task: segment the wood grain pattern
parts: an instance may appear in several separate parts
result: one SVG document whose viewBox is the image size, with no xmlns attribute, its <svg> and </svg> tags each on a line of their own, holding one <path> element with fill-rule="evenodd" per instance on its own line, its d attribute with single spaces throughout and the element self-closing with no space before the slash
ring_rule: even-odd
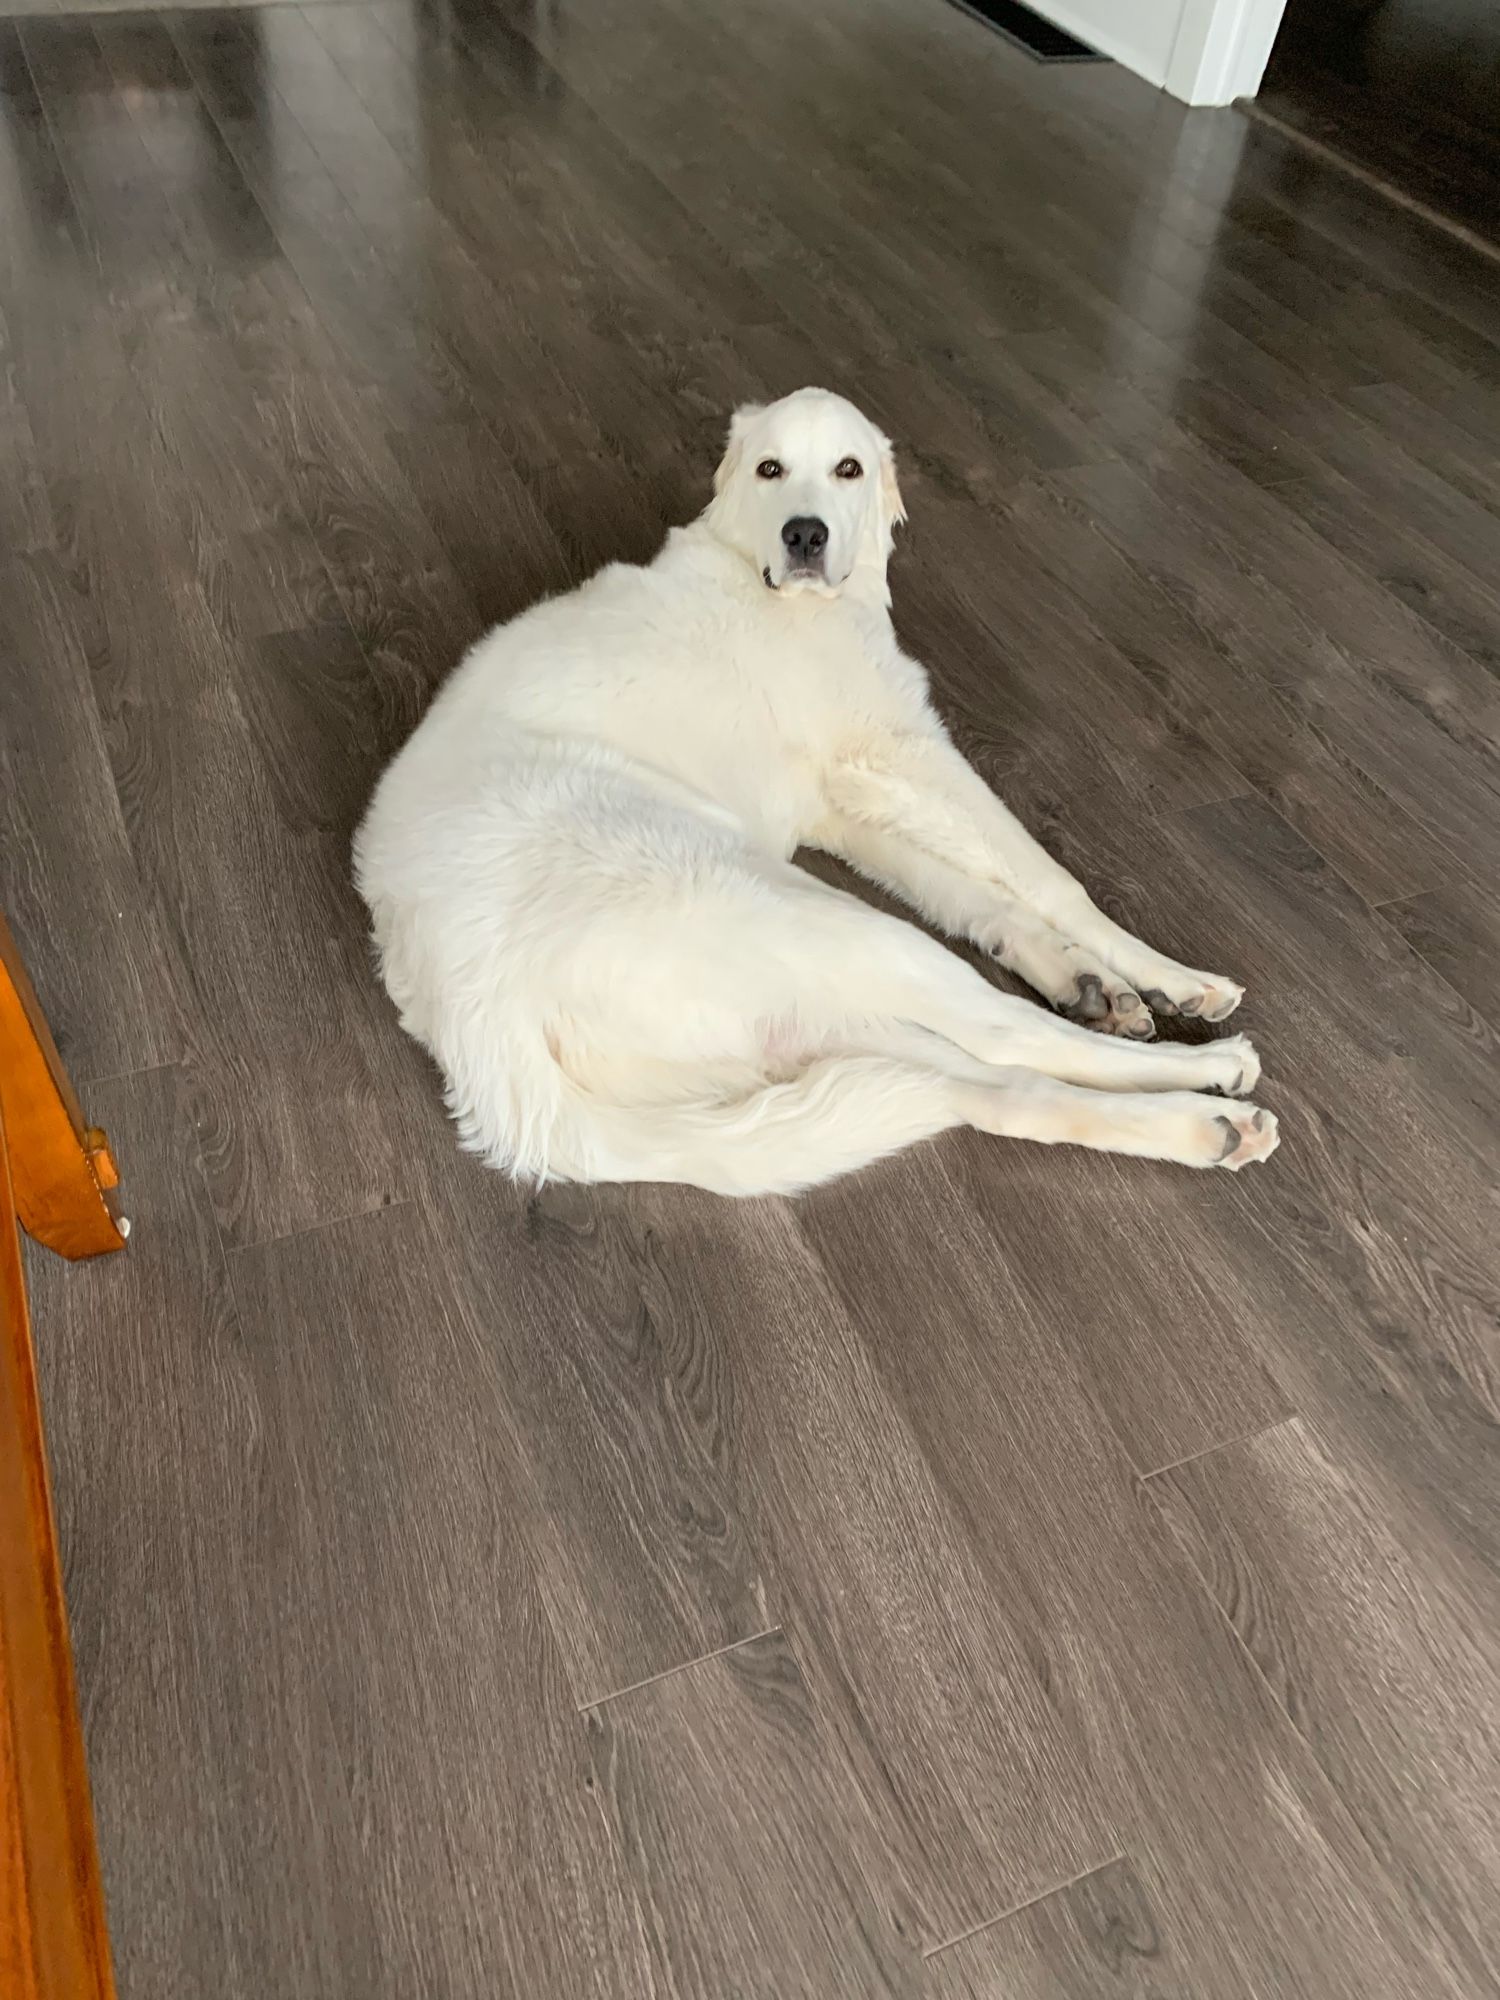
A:
<svg viewBox="0 0 1500 2000">
<path fill-rule="evenodd" d="M 1376 1856 L 1452 1943 L 1478 1991 L 1500 1979 L 1492 1913 L 1499 1855 L 1493 1811 L 1500 1773 L 1500 1657 L 1490 1619 L 1491 1605 L 1456 1591 L 1450 1574 L 1432 1573 L 1304 1422 L 1294 1421 L 1154 1479 L 1152 1492 L 1207 1586 L 1279 1701 L 1347 1802 Z"/>
<path fill-rule="evenodd" d="M 1393 469 L 1381 463 L 1384 441 L 1372 428 L 1369 449 L 1351 469 L 1354 478 L 1320 467 L 1320 475 L 1284 482 L 1277 488 L 1277 500 L 1444 637 L 1488 666 L 1496 666 L 1494 631 L 1500 620 L 1500 597 L 1493 586 L 1490 556 L 1495 526 L 1494 515 L 1403 457 Z M 1399 511 L 1391 508 L 1396 482 L 1402 495 Z"/>
<path fill-rule="evenodd" d="M 1344 1173 L 1379 1183 L 1389 1178 L 1395 1133 L 1405 1174 L 1400 1201 L 1440 1239 L 1480 1228 L 1492 1198 L 1493 1135 L 1500 1104 L 1492 1029 L 1421 958 L 1349 893 L 1315 853 L 1263 808 L 1247 801 L 1206 814 L 1181 815 L 1172 829 L 1172 847 L 1218 881 L 1233 901 L 1252 975 L 1265 991 L 1266 1041 L 1299 1052 L 1303 1115 L 1321 1120 Z M 1428 1327 L 1428 1344 L 1443 1347 L 1481 1395 L 1489 1394 L 1485 1339 L 1479 1323 L 1445 1319 Z M 1365 1201 L 1350 1199 L 1349 1210 L 1362 1224 Z M 1265 1213 L 1257 1201 L 1242 1207 L 1245 1216 Z M 1336 1158 L 1324 1171 L 1335 1178 L 1342 1172 Z M 1349 1004 L 1356 991 L 1369 996 L 1361 1007 Z M 1284 1205 L 1284 1191 L 1268 1198 L 1272 1207 Z"/>
<path fill-rule="evenodd" d="M 49 1326 L 46 1396 L 60 1411 L 58 1461 L 90 1470 L 69 1480 L 62 1522 L 74 1604 L 105 1864 L 117 1918 L 122 1991 L 167 1994 L 564 1992 L 635 1999 L 653 1991 L 633 1904 L 591 1798 L 586 1744 L 515 1524 L 521 1517 L 484 1354 L 456 1297 L 440 1288 L 424 1221 L 409 1207 L 238 1255 L 227 1273 L 198 1168 L 189 1097 L 172 1070 L 109 1085 L 106 1108 L 137 1166 L 139 1225 L 119 1277 L 79 1288 L 40 1284 L 37 1309 Z M 194 1868 L 163 1867 L 161 1828 Z M 143 1452 L 134 1425 L 149 1422 L 156 1445 Z M 172 1616 L 139 1618 L 143 1600 Z"/>
<path fill-rule="evenodd" d="M 645 1928 L 663 1992 L 811 2000 L 867 2000 L 918 1993 L 919 1959 L 913 1943 L 901 1938 L 879 1890 L 880 1849 L 862 1804 L 841 1779 L 792 1648 L 780 1633 L 758 1638 L 588 1711 L 592 1757 L 606 1813 L 643 1905 Z"/>
<path fill-rule="evenodd" d="M 1210 1229 L 1216 1252 L 1257 1309 L 1239 1324 L 1279 1390 L 1385 1490 L 1384 1506 L 1421 1519 L 1436 1561 L 1471 1579 L 1492 1575 L 1500 1534 L 1493 1465 L 1500 1293 L 1492 1250 L 1492 1182 L 1484 1167 L 1483 1107 L 1490 1089 L 1486 1026 L 1264 806 L 1248 800 L 1134 830 L 1133 861 L 1151 931 L 1182 951 L 1202 943 L 1249 979 L 1276 1104 L 1290 1134 L 1282 1174 L 1222 1211 L 1211 1189 L 1196 1181 L 1176 1192 L 1173 1206 L 1184 1241 Z M 1275 1078 L 1295 1079 L 1295 1096 L 1278 1087 Z"/>
<path fill-rule="evenodd" d="M 455 1298 L 432 1292 L 433 1242 L 417 1211 L 406 1209 L 238 1256 L 232 1274 L 235 1296 L 254 1324 L 266 1327 L 305 1313 L 322 1337 L 293 1355 L 261 1349 L 257 1374 L 267 1420 L 286 1448 L 286 1487 L 300 1502 L 285 1519 L 287 1573 L 317 1615 L 304 1621 L 286 1695 L 307 1709 L 299 1780 L 316 1807 L 327 1885 L 310 1913 L 325 1931 L 329 1973 L 349 1977 L 338 1937 L 350 1938 L 351 1890 L 370 1851 L 366 1992 L 491 1993 L 500 1966 L 517 1993 L 542 1983 L 623 1996 L 651 1989 L 640 1959 L 639 1923 L 588 1795 L 583 1737 L 563 1695 L 561 1663 L 522 1550 L 509 1531 L 519 1513 L 504 1436 L 481 1372 L 484 1356 Z M 349 1512 L 343 1498 L 366 1465 L 381 1465 L 384 1500 Z M 439 1886 L 459 1866 L 470 1895 L 453 1904 Z"/>
<path fill-rule="evenodd" d="M 1367 612 L 1355 621 L 1332 613 L 1339 589 L 1353 584 L 1329 554 L 1270 523 L 1271 497 L 1222 467 L 1208 470 L 1219 491 L 1211 514 L 1192 492 L 1200 467 L 1181 462 L 1147 482 L 1116 467 L 1068 474 L 1067 487 L 1140 562 L 1166 564 L 1166 573 L 1202 622 L 1223 634 L 1257 679 L 1293 698 L 1301 726 L 1316 736 L 1332 737 L 1361 777 L 1438 835 L 1459 863 L 1477 862 L 1489 852 L 1494 830 L 1494 778 L 1484 716 L 1492 696 L 1490 678 L 1476 661 L 1446 648 L 1392 599 L 1365 598 Z M 1350 630 L 1366 631 L 1384 660 L 1379 678 L 1364 671 L 1345 651 Z M 1212 560 L 1189 574 L 1180 557 L 1199 542 L 1207 518 L 1219 523 Z M 1305 586 L 1268 592 L 1261 578 L 1299 567 Z M 1176 523 L 1169 548 L 1161 533 L 1165 517 Z"/>
<path fill-rule="evenodd" d="M 1402 451 L 1436 473 L 1446 486 L 1475 500 L 1493 512 L 1500 504 L 1500 473 L 1496 472 L 1493 458 L 1464 419 L 1464 397 L 1451 395 L 1440 407 L 1414 394 L 1400 381 L 1380 383 L 1359 392 L 1356 403 Z M 1481 325 L 1490 325 L 1491 314 L 1481 317 Z"/>
<path fill-rule="evenodd" d="M 1011 1914 L 927 1961 L 927 1992 L 932 2000 L 1197 2000 L 1197 1991 L 1178 1966 L 1159 1914 L 1132 1864 L 1122 1859 Z"/>
<path fill-rule="evenodd" d="M 1500 1009 L 1496 996 L 1500 988 L 1500 923 L 1494 905 L 1482 889 L 1456 874 L 1429 892 L 1379 906 L 1381 917 L 1394 926 L 1418 954 L 1479 1014 L 1493 1025 L 1493 1017 Z"/>
<path fill-rule="evenodd" d="M 376 1207 L 397 1191 L 359 1031 L 368 1010 L 364 955 L 348 916 L 353 906 L 341 844 L 297 838 L 281 826 L 274 790 L 253 750 L 236 690 L 243 640 L 216 619 L 195 494 L 149 407 L 105 305 L 114 286 L 128 315 L 187 279 L 173 238 L 138 240 L 162 205 L 148 202 L 116 243 L 110 225 L 130 208 L 100 165 L 119 119 L 101 66 L 66 23 L 28 23 L 25 47 L 41 86 L 23 126 L 44 165 L 50 148 L 49 104 L 69 174 L 59 282 L 34 303 L 39 338 L 27 349 L 22 383 L 49 415 L 42 436 L 48 470 L 66 499 L 72 611 L 83 626 L 121 814 L 155 914 L 201 1090 L 204 1150 L 227 1227 L 237 1240 L 274 1236 L 317 1220 Z M 78 394 L 66 356 L 97 356 L 102 374 Z M 149 161 L 128 121 L 119 143 L 132 172 L 149 175 Z M 295 1021 L 283 1004 L 289 981 L 300 994 Z M 68 347 L 74 321 L 87 327 L 80 345 Z M 41 327 L 48 307 L 68 323 Z M 87 460 L 87 480 L 68 469 Z"/>
<path fill-rule="evenodd" d="M 1372 1990 L 1462 1992 L 1443 1945 L 1416 1908 L 1373 1872 L 1357 1823 L 1207 1605 L 1193 1576 L 1172 1562 L 1055 1317 L 1025 1300 L 1009 1277 L 1003 1152 L 968 1137 L 938 1150 L 974 1161 L 971 1188 L 956 1200 L 921 1155 L 903 1155 L 865 1176 L 856 1228 L 848 1183 L 817 1191 L 800 1206 L 801 1226 L 852 1309 L 856 1296 L 883 1302 L 862 1324 L 884 1389 L 908 1424 L 947 1504 L 961 1519 L 995 1596 L 1026 1604 L 1048 1701 L 1088 1752 L 1088 1768 L 1126 1848 L 1148 1856 L 1191 1991 L 1228 2000 L 1262 1980 L 1349 2000 Z M 1214 1768 L 1211 1795 L 1192 1774 Z"/>
<path fill-rule="evenodd" d="M 1195 1242 L 1183 1233 L 1183 1205 L 1168 1176 L 1140 1175 L 1113 1161 L 1095 1174 L 1079 1159 L 1020 1148 L 1001 1165 L 965 1148 L 954 1170 L 971 1198 L 984 1204 L 989 1187 L 1002 1188 L 1006 1217 L 1006 1278 L 1028 1312 L 1056 1326 L 1137 1472 L 1148 1473 L 1278 1423 L 1291 1409 L 1287 1399 L 1257 1354 L 1259 1294 L 1224 1254 L 1213 1230 Z"/>
<path fill-rule="evenodd" d="M 1286 980 L 1269 1000 L 1268 1034 L 1301 1025 L 1291 1018 L 1299 1008 L 1331 1032 L 1338 1016 L 1342 1034 L 1327 1041 L 1328 1064 L 1348 1078 L 1341 1108 L 1378 1157 L 1396 1102 L 1426 1105 L 1419 1125 L 1433 1147 L 1433 1167 L 1453 1186 L 1479 1188 L 1492 1160 L 1493 1116 L 1500 1111 L 1494 1032 L 1404 941 L 1375 919 L 1306 842 L 1257 802 L 1240 802 L 1177 816 L 1175 837 L 1241 904 L 1246 945 L 1262 984 L 1274 984 L 1277 966 L 1297 962 L 1306 969 L 1294 992 Z"/>
<path fill-rule="evenodd" d="M 182 1999 L 268 1981 L 284 1936 L 287 1876 L 303 1879 L 317 1864 L 306 1847 L 286 1848 L 284 1797 L 298 1798 L 298 1737 L 280 1738 L 281 1645 L 260 1651 L 265 1636 L 295 1625 L 294 1599 L 283 1589 L 285 1533 L 269 1510 L 275 1490 L 266 1425 L 198 1156 L 190 1085 L 170 1066 L 98 1087 L 99 1110 L 130 1163 L 134 1229 L 128 1255 L 70 1269 L 36 1257 L 29 1272 L 40 1341 L 38 1363 L 56 1473 L 59 1529 L 120 1992 Z"/>
<path fill-rule="evenodd" d="M 86 627 L 55 555 L 41 551 L 0 571 L 0 633 L 10 684 L 0 729 L 0 780 L 6 802 L 5 839 L 0 852 L 0 896 L 46 1001 L 58 1047 L 81 1080 L 153 1065 L 181 1054 L 182 1035 L 176 995 L 163 956 L 160 929 L 131 854 L 89 676 Z"/>
<path fill-rule="evenodd" d="M 1053 479 L 1027 485 L 1010 498 L 1009 513 L 1034 554 L 1112 638 L 1137 673 L 1243 773 L 1245 780 L 1323 852 L 1355 888 L 1377 900 L 1429 888 L 1445 879 L 1453 865 L 1444 850 L 1330 739 L 1305 727 L 1293 694 L 1267 685 L 1240 667 L 1239 650 L 1219 621 L 1201 614 L 1188 593 L 1173 583 L 1149 557 L 1139 561 L 1109 538 L 1091 509 Z"/>
<path fill-rule="evenodd" d="M 853 1328 L 777 1206 L 732 1207 L 674 1190 L 546 1190 L 527 1205 L 524 1229 L 501 1233 L 493 1201 L 464 1200 L 449 1183 L 437 1203 L 444 1239 L 494 1340 L 515 1351 L 504 1363 L 537 1493 L 543 1585 L 583 1701 L 775 1622 L 786 1628 L 856 1794 L 876 1823 L 905 1929 L 929 1945 L 1114 1852 L 1070 1719 L 1055 1712 L 1030 1605 L 993 1599 L 935 1491 L 932 1476 L 872 1377 Z M 557 1356 L 527 1354 L 542 1309 Z M 717 1623 L 691 1626 L 695 1600 Z M 549 1374 L 517 1382 L 518 1365 Z"/>
<path fill-rule="evenodd" d="M 534 1540 L 542 1553 L 540 1584 L 552 1610 L 580 1706 L 764 1630 L 774 1621 L 762 1556 L 747 1530 L 726 1456 L 735 1395 L 727 1361 L 695 1296 L 681 1302 L 668 1246 L 631 1231 L 584 1192 L 555 1187 L 536 1194 L 514 1189 L 453 1152 L 450 1127 L 429 1100 L 422 1102 L 402 1139 L 410 1159 L 420 1163 L 427 1206 L 444 1259 L 475 1320 L 501 1390 L 518 1462 L 527 1475 Z M 422 1063 L 416 1084 L 430 1101 L 432 1072 Z"/>
</svg>

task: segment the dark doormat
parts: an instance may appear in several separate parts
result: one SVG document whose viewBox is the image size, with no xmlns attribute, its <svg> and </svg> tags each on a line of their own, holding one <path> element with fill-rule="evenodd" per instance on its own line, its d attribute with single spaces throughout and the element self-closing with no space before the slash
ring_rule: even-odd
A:
<svg viewBox="0 0 1500 2000">
<path fill-rule="evenodd" d="M 1016 0 L 952 0 L 962 10 L 989 25 L 1036 60 L 1046 62 L 1101 62 L 1109 59 Z"/>
</svg>

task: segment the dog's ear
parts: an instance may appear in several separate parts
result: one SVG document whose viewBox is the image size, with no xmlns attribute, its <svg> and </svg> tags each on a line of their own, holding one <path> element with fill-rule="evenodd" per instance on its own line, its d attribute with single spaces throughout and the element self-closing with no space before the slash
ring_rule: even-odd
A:
<svg viewBox="0 0 1500 2000">
<path fill-rule="evenodd" d="M 746 404 L 737 409 L 732 415 L 724 454 L 714 474 L 713 487 L 715 495 L 720 494 L 736 470 L 743 452 L 747 433 L 754 420 L 762 414 L 764 406 L 756 404 Z"/>
<path fill-rule="evenodd" d="M 895 527 L 905 522 L 907 514 L 898 484 L 894 450 L 889 439 L 882 436 L 880 442 L 879 476 L 882 523 L 887 554 L 893 545 Z"/>
</svg>

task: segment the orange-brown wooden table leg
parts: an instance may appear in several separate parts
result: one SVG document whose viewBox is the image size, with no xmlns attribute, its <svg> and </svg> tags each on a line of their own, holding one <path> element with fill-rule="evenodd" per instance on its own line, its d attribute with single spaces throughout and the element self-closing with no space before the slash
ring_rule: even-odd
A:
<svg viewBox="0 0 1500 2000">
<path fill-rule="evenodd" d="M 0 1116 L 0 1993 L 8 2000 L 113 2000 L 114 1990 L 83 1747 L 79 1723 L 4 1123 Z"/>
<path fill-rule="evenodd" d="M 15 1205 L 22 1226 L 33 1239 L 69 1258 L 87 1257 L 122 1248 L 130 1227 L 120 1208 L 117 1170 L 103 1132 L 87 1126 L 5 919 L 0 914 L 0 1103 L 9 1137 Z"/>
</svg>

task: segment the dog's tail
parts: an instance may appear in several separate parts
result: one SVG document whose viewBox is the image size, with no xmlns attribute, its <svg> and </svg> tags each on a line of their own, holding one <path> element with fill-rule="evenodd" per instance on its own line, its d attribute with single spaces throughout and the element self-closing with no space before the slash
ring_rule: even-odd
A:
<svg viewBox="0 0 1500 2000">
<path fill-rule="evenodd" d="M 965 1121 L 961 1088 L 940 1072 L 886 1057 L 844 1055 L 818 1060 L 790 1081 L 768 1085 L 738 1101 L 631 1107 L 616 1105 L 572 1087 L 549 1137 L 544 1175 L 562 1180 L 685 1182 L 727 1196 L 791 1194 L 864 1165 Z"/>
</svg>

